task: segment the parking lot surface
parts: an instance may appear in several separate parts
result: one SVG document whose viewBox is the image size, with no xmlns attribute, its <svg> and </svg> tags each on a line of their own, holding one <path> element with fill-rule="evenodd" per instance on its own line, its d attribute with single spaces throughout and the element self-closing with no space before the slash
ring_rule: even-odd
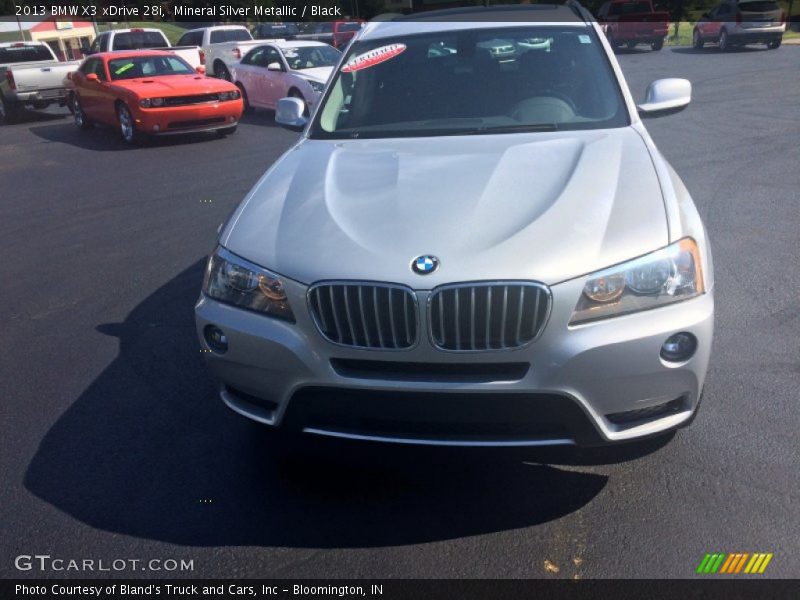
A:
<svg viewBox="0 0 800 600">
<path fill-rule="evenodd" d="M 204 367 L 194 330 L 193 307 L 218 225 L 297 135 L 274 126 L 271 112 L 250 113 L 231 137 L 197 136 L 160 140 L 147 148 L 128 148 L 112 130 L 77 131 L 65 109 L 51 110 L 0 130 L 0 311 L 2 315 L 0 499 L 1 576 L 45 576 L 44 572 L 15 570 L 14 556 L 39 553 L 67 559 L 193 559 L 191 572 L 123 572 L 126 576 L 264 577 L 691 577 L 705 552 L 773 552 L 766 576 L 795 578 L 800 570 L 797 524 L 800 483 L 800 367 L 800 231 L 798 149 L 800 134 L 800 46 L 776 50 L 696 51 L 686 48 L 628 51 L 618 56 L 635 98 L 641 99 L 651 79 L 686 76 L 694 85 L 693 103 L 684 113 L 646 122 L 655 142 L 687 184 L 709 231 L 715 260 L 717 313 L 715 347 L 701 411 L 693 425 L 668 439 L 627 447 L 587 450 L 528 450 L 428 449 L 320 441 L 296 461 L 279 458 L 281 439 L 224 408 Z"/>
</svg>

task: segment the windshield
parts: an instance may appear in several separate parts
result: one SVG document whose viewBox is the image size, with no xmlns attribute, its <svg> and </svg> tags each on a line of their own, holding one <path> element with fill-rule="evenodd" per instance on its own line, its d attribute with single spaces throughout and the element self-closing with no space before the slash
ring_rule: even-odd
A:
<svg viewBox="0 0 800 600">
<path fill-rule="evenodd" d="M 625 126 L 629 124 L 626 108 L 613 72 L 593 28 L 548 26 L 453 31 L 359 42 L 352 47 L 329 88 L 309 132 L 312 138 L 338 139 L 375 137 L 408 137 L 569 129 L 590 129 Z"/>
<path fill-rule="evenodd" d="M 252 39 L 251 33 L 245 29 L 240 29 L 225 29 L 212 31 L 210 35 L 210 43 L 212 44 L 228 42 L 247 41 Z"/>
<path fill-rule="evenodd" d="M 0 48 L 0 64 L 21 62 L 44 61 L 53 61 L 55 60 L 47 47 L 38 45 L 20 45 Z"/>
<path fill-rule="evenodd" d="M 188 63 L 176 56 L 168 56 L 155 55 L 151 56 L 140 56 L 108 60 L 108 65 L 112 80 L 116 80 L 175 75 L 195 75 L 196 73 Z"/>
<path fill-rule="evenodd" d="M 329 45 L 322 46 L 307 46 L 281 49 L 284 56 L 290 69 L 295 70 L 300 70 L 319 67 L 330 67 L 335 66 L 341 57 L 341 53 Z"/>
<path fill-rule="evenodd" d="M 168 43 L 160 32 L 138 31 L 118 33 L 114 36 L 113 46 L 113 50 L 129 50 L 155 48 L 164 47 L 168 46 Z"/>
</svg>

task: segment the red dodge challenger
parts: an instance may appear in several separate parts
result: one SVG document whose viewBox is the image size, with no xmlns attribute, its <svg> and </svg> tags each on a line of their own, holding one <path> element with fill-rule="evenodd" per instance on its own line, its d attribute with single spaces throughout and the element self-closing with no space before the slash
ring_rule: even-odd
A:
<svg viewBox="0 0 800 600">
<path fill-rule="evenodd" d="M 96 123 L 118 126 L 124 140 L 130 143 L 138 143 L 150 136 L 202 131 L 216 131 L 224 136 L 235 131 L 243 110 L 240 93 L 234 85 L 224 80 L 211 78 L 197 72 L 184 60 L 170 51 L 147 51 L 113 52 L 95 54 L 86 59 L 77 71 L 69 75 L 68 100 L 77 127 L 83 130 L 89 129 Z"/>
</svg>

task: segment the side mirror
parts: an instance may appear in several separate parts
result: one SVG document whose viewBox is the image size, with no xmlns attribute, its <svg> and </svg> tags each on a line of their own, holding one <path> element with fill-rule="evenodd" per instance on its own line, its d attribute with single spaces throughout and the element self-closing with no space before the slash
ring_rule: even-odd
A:
<svg viewBox="0 0 800 600">
<path fill-rule="evenodd" d="M 87 82 L 88 81 L 95 82 L 99 82 L 99 78 L 96 73 L 90 73 L 86 75 Z"/>
<path fill-rule="evenodd" d="M 206 71 L 205 66 L 201 65 L 198 65 L 195 70 L 198 74 L 205 75 Z"/>
<path fill-rule="evenodd" d="M 679 111 L 685 108 L 691 101 L 691 84 L 688 80 L 679 78 L 668 78 L 654 81 L 647 87 L 645 102 L 637 106 L 640 116 L 645 117 L 661 116 Z"/>
<path fill-rule="evenodd" d="M 282 67 L 280 63 L 278 62 L 272 62 L 267 65 L 268 72 L 269 71 L 282 71 Z"/>
<path fill-rule="evenodd" d="M 276 107 L 275 118 L 276 123 L 288 129 L 295 131 L 301 131 L 305 126 L 308 120 L 303 115 L 306 107 L 304 102 L 298 98 L 288 97 L 279 100 Z"/>
</svg>

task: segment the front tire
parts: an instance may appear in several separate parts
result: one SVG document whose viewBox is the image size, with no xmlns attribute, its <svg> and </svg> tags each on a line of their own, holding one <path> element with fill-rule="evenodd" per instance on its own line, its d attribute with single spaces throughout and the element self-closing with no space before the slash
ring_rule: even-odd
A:
<svg viewBox="0 0 800 600">
<path fill-rule="evenodd" d="M 730 50 L 730 45 L 727 30 L 723 29 L 720 34 L 719 43 L 719 50 L 723 52 Z"/>
<path fill-rule="evenodd" d="M 248 113 L 253 111 L 253 107 L 251 106 L 247 92 L 243 85 L 239 82 L 237 82 L 236 85 L 239 90 L 242 97 L 244 108 L 244 112 L 248 112 Z"/>
<path fill-rule="evenodd" d="M 693 48 L 697 50 L 701 50 L 704 46 L 704 42 L 700 34 L 699 30 L 695 29 L 693 32 Z"/>
<path fill-rule="evenodd" d="M 771 50 L 772 50 L 776 49 L 780 47 L 782 42 L 782 39 L 776 39 L 778 40 L 773 40 L 767 43 L 767 48 Z"/>
<path fill-rule="evenodd" d="M 79 130 L 86 131 L 92 129 L 93 123 L 85 114 L 81 106 L 78 96 L 73 94 L 71 101 L 71 106 L 73 114 L 74 123 Z"/>
<path fill-rule="evenodd" d="M 117 113 L 119 123 L 120 133 L 125 142 L 132 145 L 142 145 L 146 140 L 146 136 L 137 130 L 134 121 L 129 109 L 125 104 L 118 104 Z"/>
<path fill-rule="evenodd" d="M 651 49 L 654 51 L 659 51 L 663 48 L 664 44 L 664 40 L 662 39 L 658 39 L 660 40 L 653 41 L 651 44 Z"/>
</svg>

